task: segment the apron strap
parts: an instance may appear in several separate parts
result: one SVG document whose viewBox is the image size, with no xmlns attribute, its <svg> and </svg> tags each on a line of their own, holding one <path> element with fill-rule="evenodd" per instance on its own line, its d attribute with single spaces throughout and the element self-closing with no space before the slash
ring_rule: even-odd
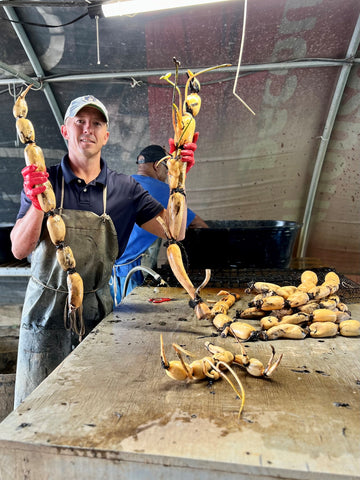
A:
<svg viewBox="0 0 360 480">
<path fill-rule="evenodd" d="M 103 207 L 104 209 L 103 214 L 104 216 L 106 215 L 106 211 L 107 195 L 107 185 L 105 185 L 103 189 Z"/>
<path fill-rule="evenodd" d="M 59 212 L 60 216 L 62 213 L 63 208 L 64 192 L 64 177 L 62 174 L 62 179 L 61 196 Z"/>
</svg>

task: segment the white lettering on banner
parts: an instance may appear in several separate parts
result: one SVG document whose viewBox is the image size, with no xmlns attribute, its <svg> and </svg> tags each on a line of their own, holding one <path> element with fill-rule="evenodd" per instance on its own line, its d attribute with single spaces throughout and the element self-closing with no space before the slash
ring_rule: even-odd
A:
<svg viewBox="0 0 360 480">
<path fill-rule="evenodd" d="M 275 110 L 272 108 L 264 108 L 260 119 L 263 123 L 261 130 L 259 132 L 259 138 L 262 138 L 270 136 L 274 136 L 278 134 L 278 132 L 284 131 L 285 126 L 287 121 L 287 112 L 283 109 Z M 277 143 L 274 142 L 275 147 Z"/>
<path fill-rule="evenodd" d="M 297 84 L 297 79 L 296 75 L 291 75 L 285 79 L 284 86 L 279 94 L 280 95 L 274 95 L 270 92 L 271 86 L 271 79 L 267 79 L 265 86 L 265 92 L 263 98 L 264 102 L 272 106 L 276 106 L 289 100 L 295 92 Z"/>
<path fill-rule="evenodd" d="M 244 150 L 244 156 L 253 158 L 262 159 L 262 154 L 265 150 L 274 160 L 279 144 L 272 139 L 285 130 L 288 117 L 288 112 L 286 108 L 279 108 L 280 105 L 288 101 L 295 93 L 298 83 L 297 75 L 295 70 L 289 75 L 288 69 L 279 71 L 269 72 L 269 76 L 265 83 L 265 90 L 263 96 L 263 106 L 257 117 L 261 127 L 258 134 L 260 141 L 246 146 Z M 282 19 L 279 28 L 279 34 L 286 35 L 302 32 L 314 29 L 317 19 L 315 15 L 309 15 L 309 11 L 304 9 L 304 7 L 311 7 L 321 3 L 324 0 L 304 0 L 300 6 L 296 0 L 288 0 L 285 5 Z M 283 51 L 292 51 L 294 57 L 298 58 L 306 56 L 307 49 L 306 40 L 302 38 L 293 36 L 285 38 L 279 38 L 275 44 L 270 58 L 274 62 L 281 60 Z M 305 18 L 294 20 L 288 19 L 288 14 L 298 9 L 298 16 L 302 9 L 306 15 Z M 273 161 L 267 163 L 261 161 L 261 165 L 257 164 L 257 168 L 273 168 Z M 283 83 L 282 88 L 278 91 L 279 76 L 286 76 Z M 272 83 L 276 84 L 276 96 L 272 91 Z"/>
<path fill-rule="evenodd" d="M 39 59 L 44 68 L 49 71 L 53 69 L 61 60 L 63 56 L 65 49 L 65 36 L 63 26 L 58 28 L 53 28 L 49 29 L 49 33 L 50 37 L 49 45 L 46 51 L 41 55 Z M 44 19 L 47 24 L 60 24 L 62 23 L 56 15 L 46 12 L 46 10 L 42 8 L 38 8 L 38 12 L 42 15 Z"/>
<path fill-rule="evenodd" d="M 279 33 L 284 34 L 288 34 L 297 33 L 303 31 L 312 30 L 315 26 L 316 21 L 316 17 L 305 18 L 298 20 L 287 20 L 287 14 L 288 12 L 297 8 L 301 8 L 312 7 L 318 4 L 322 3 L 322 0 L 303 0 L 299 7 L 297 0 L 293 0 L 291 1 L 287 1 L 284 11 L 284 16 L 281 24 L 279 28 Z"/>
<path fill-rule="evenodd" d="M 46 50 L 39 58 L 41 65 L 47 70 L 52 70 L 62 59 L 65 48 L 65 36 L 63 27 L 56 27 L 48 30 L 49 38 L 49 44 Z M 38 13 L 43 17 L 45 24 L 61 24 L 61 19 L 57 16 L 53 14 L 49 13 L 44 9 L 39 7 L 32 7 L 37 9 Z M 28 61 L 27 60 L 21 63 L 13 65 L 11 66 L 16 70 L 22 70 L 23 67 L 26 67 Z"/>
<path fill-rule="evenodd" d="M 271 56 L 271 61 L 276 62 L 281 56 L 281 51 L 292 51 L 295 58 L 300 58 L 305 57 L 307 49 L 306 42 L 305 40 L 301 38 L 290 37 L 285 39 L 281 39 L 276 42 L 273 52 Z M 272 72 L 277 75 L 282 75 L 286 74 L 289 70 L 280 70 Z"/>
</svg>

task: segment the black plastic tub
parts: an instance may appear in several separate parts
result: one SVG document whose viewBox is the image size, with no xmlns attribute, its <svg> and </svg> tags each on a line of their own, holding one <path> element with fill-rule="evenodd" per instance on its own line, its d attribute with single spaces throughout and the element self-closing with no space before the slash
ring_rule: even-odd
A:
<svg viewBox="0 0 360 480">
<path fill-rule="evenodd" d="M 210 228 L 204 228 L 188 229 L 183 243 L 188 257 L 188 268 L 227 268 L 232 266 L 238 268 L 287 268 L 290 263 L 295 242 L 301 225 L 291 221 L 269 220 L 228 220 L 226 221 L 206 221 Z"/>
<path fill-rule="evenodd" d="M 1 264 L 16 260 L 12 254 L 11 249 L 11 245 L 10 234 L 14 224 L 0 222 L 0 264 Z"/>
</svg>

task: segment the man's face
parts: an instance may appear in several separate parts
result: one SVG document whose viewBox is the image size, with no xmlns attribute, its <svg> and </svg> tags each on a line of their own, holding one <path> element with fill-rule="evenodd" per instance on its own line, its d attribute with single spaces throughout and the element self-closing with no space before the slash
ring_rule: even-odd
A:
<svg viewBox="0 0 360 480">
<path fill-rule="evenodd" d="M 67 119 L 65 124 L 61 128 L 62 135 L 68 142 L 68 147 L 69 153 L 74 155 L 79 154 L 86 157 L 90 157 L 99 153 L 104 145 L 108 142 L 109 134 L 106 122 L 100 111 L 95 108 L 89 107 L 83 107 L 75 117 Z"/>
</svg>

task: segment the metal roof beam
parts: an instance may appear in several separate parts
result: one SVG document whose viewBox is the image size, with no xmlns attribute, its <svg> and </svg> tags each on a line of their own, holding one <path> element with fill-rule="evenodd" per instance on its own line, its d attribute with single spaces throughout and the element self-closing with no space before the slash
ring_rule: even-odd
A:
<svg viewBox="0 0 360 480">
<path fill-rule="evenodd" d="M 360 63 L 360 58 L 351 58 L 347 59 L 310 60 L 300 61 L 253 65 L 243 65 L 240 72 L 249 74 L 264 71 L 273 71 L 300 68 L 312 68 L 335 67 L 340 67 L 344 65 L 351 66 Z M 91 80 L 95 81 L 113 79 L 124 79 L 154 77 L 158 77 L 164 74 L 165 69 L 161 70 L 149 70 L 127 71 L 104 73 L 96 73 L 74 74 L 58 76 L 40 77 L 43 84 L 50 83 Z M 237 66 L 225 67 L 221 69 L 221 73 L 236 73 Z M 5 84 L 9 83 L 8 79 L 0 79 L 0 84 Z M 187 72 L 187 69 L 179 69 L 180 74 Z M 218 69 L 208 74 L 219 74 Z M 196 72 L 197 68 L 190 68 Z M 20 83 L 19 79 L 17 82 Z"/>
<path fill-rule="evenodd" d="M 0 69 L 4 70 L 5 72 L 9 73 L 19 79 L 22 79 L 18 81 L 21 83 L 33 84 L 36 88 L 40 88 L 42 85 L 38 80 L 33 79 L 30 77 L 17 71 L 12 67 L 8 65 L 1 61 L 0 62 Z M 9 83 L 9 80 L 7 80 L 7 83 Z"/>
<path fill-rule="evenodd" d="M 309 239 L 309 227 L 315 199 L 324 160 L 337 114 L 339 109 L 346 83 L 352 67 L 352 64 L 342 66 L 329 110 L 326 122 L 323 130 L 311 180 L 303 218 L 303 225 L 300 233 L 297 254 L 298 257 L 304 257 Z M 347 53 L 347 58 L 351 58 L 355 56 L 360 44 L 360 16 L 359 16 L 351 39 L 349 45 Z"/>
<path fill-rule="evenodd" d="M 32 46 L 24 30 L 23 26 L 19 23 L 13 23 L 13 27 L 20 41 L 33 68 L 36 75 L 40 79 L 44 77 L 44 72 Z M 52 91 L 51 86 L 45 83 L 42 88 L 58 125 L 59 129 L 63 122 L 63 117 Z M 19 19 L 13 8 L 4 6 L 3 8 L 7 15 L 9 19 L 15 22 L 19 22 Z"/>
</svg>

